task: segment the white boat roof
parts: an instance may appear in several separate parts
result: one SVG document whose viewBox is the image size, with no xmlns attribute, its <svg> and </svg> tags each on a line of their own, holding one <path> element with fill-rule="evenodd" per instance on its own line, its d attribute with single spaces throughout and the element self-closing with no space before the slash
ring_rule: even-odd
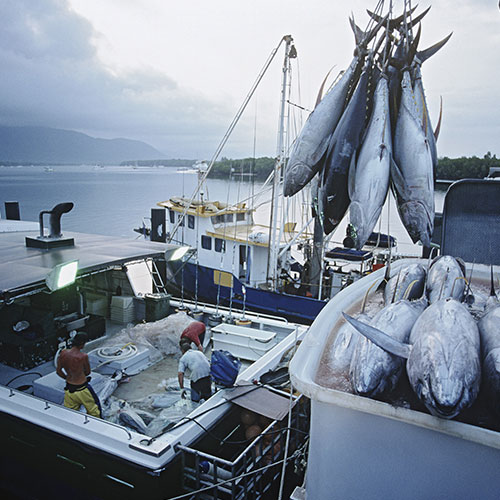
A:
<svg viewBox="0 0 500 500">
<path fill-rule="evenodd" d="M 258 224 L 254 224 L 252 225 L 231 225 L 223 226 L 219 228 L 215 228 L 211 231 L 206 231 L 206 235 L 222 239 L 234 241 L 245 244 L 257 246 L 268 247 L 269 243 L 270 227 Z M 282 235 L 280 243 L 280 246 L 288 244 L 293 239 L 296 234 L 293 230 L 294 226 L 293 222 L 290 226 L 286 225 L 285 230 Z"/>
<path fill-rule="evenodd" d="M 48 249 L 26 247 L 25 237 L 35 238 L 39 235 L 39 231 L 17 231 L 15 232 L 0 232 L 0 294 L 24 287 L 44 282 L 47 275 L 56 265 L 69 261 L 79 260 L 79 269 L 78 274 L 104 269 L 112 265 L 118 265 L 135 260 L 151 257 L 162 256 L 167 249 L 177 246 L 142 240 L 137 240 L 73 232 L 64 232 L 64 238 L 73 238 L 75 245 L 71 246 Z"/>
</svg>

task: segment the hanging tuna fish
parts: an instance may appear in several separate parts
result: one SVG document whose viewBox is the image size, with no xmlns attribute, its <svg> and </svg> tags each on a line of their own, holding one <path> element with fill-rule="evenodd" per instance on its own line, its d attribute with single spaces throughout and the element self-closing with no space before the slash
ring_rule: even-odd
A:
<svg viewBox="0 0 500 500">
<path fill-rule="evenodd" d="M 338 225 L 350 206 L 350 218 L 349 233 L 357 250 L 363 247 L 378 221 L 390 184 L 394 192 L 400 217 L 412 240 L 429 247 L 434 227 L 434 181 L 437 158 L 436 142 L 441 118 L 436 129 L 432 129 L 422 81 L 421 67 L 423 62 L 437 52 L 451 36 L 423 51 L 417 51 L 420 29 L 414 38 L 412 31 L 429 11 L 430 7 L 418 15 L 413 15 L 416 8 L 406 9 L 400 17 L 381 16 L 383 1 L 376 12 L 368 11 L 374 28 L 363 31 L 350 19 L 356 40 L 356 48 L 353 60 L 341 78 L 318 104 L 309 117 L 293 147 L 284 175 L 284 194 L 289 197 L 300 191 L 317 175 L 318 184 L 313 210 L 325 234 L 331 233 Z M 377 41 L 375 37 L 381 27 L 386 28 Z M 383 41 L 386 41 L 383 52 L 378 52 Z"/>
</svg>

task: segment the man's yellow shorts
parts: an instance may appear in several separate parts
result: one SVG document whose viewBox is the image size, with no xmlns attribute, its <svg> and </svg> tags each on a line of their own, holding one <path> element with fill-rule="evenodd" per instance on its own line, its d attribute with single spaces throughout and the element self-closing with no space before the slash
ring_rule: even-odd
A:
<svg viewBox="0 0 500 500">
<path fill-rule="evenodd" d="M 69 390 L 65 390 L 64 401 L 64 406 L 71 409 L 78 411 L 83 404 L 88 414 L 101 419 L 101 410 L 99 401 L 93 389 L 89 386 L 88 386 L 74 392 L 70 392 Z"/>
</svg>

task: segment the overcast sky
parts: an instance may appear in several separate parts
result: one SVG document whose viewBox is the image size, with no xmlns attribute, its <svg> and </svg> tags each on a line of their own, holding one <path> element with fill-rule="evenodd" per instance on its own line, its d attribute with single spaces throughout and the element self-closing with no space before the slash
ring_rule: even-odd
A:
<svg viewBox="0 0 500 500">
<path fill-rule="evenodd" d="M 39 125 L 76 130 L 104 138 L 124 137 L 142 140 L 156 147 L 168 158 L 210 159 L 268 57 L 283 35 L 292 34 L 299 56 L 293 75 L 294 87 L 293 101 L 309 109 L 313 107 L 321 81 L 333 65 L 332 76 L 349 64 L 355 46 L 347 18 L 352 11 L 359 26 L 365 27 L 368 21 L 365 8 L 375 9 L 376 0 L 62 0 L 0 0 L 2 27 L 0 31 L 0 125 Z M 438 156 L 482 156 L 488 151 L 500 157 L 500 13 L 497 0 L 438 0 L 422 22 L 421 49 L 431 45 L 453 31 L 453 36 L 445 47 L 423 65 L 423 80 L 432 121 L 436 123 L 439 110 L 439 97 L 443 97 L 443 119 L 438 146 Z M 234 158 L 253 156 L 275 155 L 281 68 L 284 51 L 280 49 L 256 96 L 221 155 Z M 394 0 L 396 14 L 402 11 L 403 0 Z M 431 4 L 420 2 L 419 11 Z"/>
</svg>

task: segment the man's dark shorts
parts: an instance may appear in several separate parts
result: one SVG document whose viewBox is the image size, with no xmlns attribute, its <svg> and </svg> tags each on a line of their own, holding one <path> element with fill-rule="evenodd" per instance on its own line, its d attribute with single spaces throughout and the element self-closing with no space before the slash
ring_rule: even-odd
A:
<svg viewBox="0 0 500 500">
<path fill-rule="evenodd" d="M 191 382 L 190 386 L 191 388 L 191 401 L 198 402 L 201 398 L 206 400 L 212 395 L 211 384 L 211 378 L 208 376 L 200 379 L 195 382 Z"/>
</svg>

